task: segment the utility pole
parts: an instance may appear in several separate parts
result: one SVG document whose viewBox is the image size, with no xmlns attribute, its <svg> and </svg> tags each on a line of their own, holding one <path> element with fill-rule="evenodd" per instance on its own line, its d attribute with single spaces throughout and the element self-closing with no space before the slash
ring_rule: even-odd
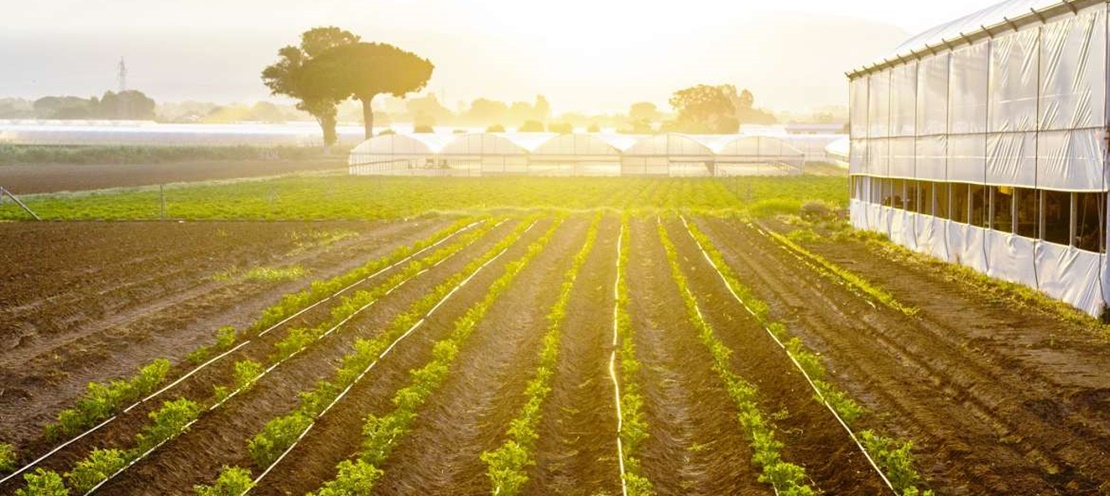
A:
<svg viewBox="0 0 1110 496">
<path fill-rule="evenodd" d="M 131 115 L 129 109 L 130 99 L 125 94 L 127 91 L 127 77 L 128 71 L 123 57 L 121 57 L 117 67 L 118 71 L 117 75 L 118 85 L 118 104 L 117 108 L 118 118 L 122 120 L 128 119 Z"/>
</svg>

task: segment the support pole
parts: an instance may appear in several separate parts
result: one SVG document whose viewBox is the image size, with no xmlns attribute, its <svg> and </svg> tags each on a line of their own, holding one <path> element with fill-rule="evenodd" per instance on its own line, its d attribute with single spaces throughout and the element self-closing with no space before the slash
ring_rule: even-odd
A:
<svg viewBox="0 0 1110 496">
<path fill-rule="evenodd" d="M 28 213 L 37 221 L 43 220 L 34 212 L 22 202 L 22 201 L 9 191 L 2 187 L 0 187 L 0 197 L 6 195 L 12 199 L 15 203 Z"/>
</svg>

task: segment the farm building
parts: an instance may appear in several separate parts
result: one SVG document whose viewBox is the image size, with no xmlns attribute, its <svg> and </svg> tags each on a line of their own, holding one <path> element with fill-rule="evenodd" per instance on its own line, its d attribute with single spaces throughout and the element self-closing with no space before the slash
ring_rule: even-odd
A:
<svg viewBox="0 0 1110 496">
<path fill-rule="evenodd" d="M 1102 312 L 1110 295 L 1106 258 L 1108 37 L 1106 1 L 1010 0 L 924 32 L 901 45 L 891 57 L 849 74 L 851 118 L 850 128 L 851 220 L 856 227 L 888 234 L 894 242 L 1005 280 L 1031 286 L 1096 316 Z"/>
<path fill-rule="evenodd" d="M 524 175 L 613 176 L 715 176 L 800 174 L 806 159 L 805 153 L 778 137 L 734 135 L 690 135 L 675 133 L 648 136 L 594 133 L 567 134 L 539 133 L 467 133 L 450 135 L 434 134 L 394 134 L 377 136 L 364 142 L 352 150 L 349 158 L 350 174 L 355 175 L 436 175 L 468 176 L 517 174 Z"/>
</svg>

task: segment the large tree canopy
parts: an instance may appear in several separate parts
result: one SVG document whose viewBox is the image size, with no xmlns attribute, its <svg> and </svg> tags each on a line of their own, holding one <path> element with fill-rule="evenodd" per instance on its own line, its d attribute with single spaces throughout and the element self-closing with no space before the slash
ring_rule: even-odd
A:
<svg viewBox="0 0 1110 496">
<path fill-rule="evenodd" d="M 700 85 L 678 91 L 672 96 L 669 102 L 675 110 L 677 114 L 675 125 L 676 130 L 699 134 L 729 134 L 738 132 L 739 122 L 736 116 L 736 107 L 731 97 L 736 94 L 734 86 L 730 95 L 728 90 L 729 86 L 719 86 Z"/>
<path fill-rule="evenodd" d="M 357 99 L 362 103 L 366 138 L 372 137 L 373 119 L 372 101 L 377 95 L 388 94 L 398 97 L 423 89 L 432 75 L 434 65 L 426 59 L 388 44 L 360 42 L 332 47 L 304 64 L 303 78 L 298 84 L 310 94 L 325 97 L 340 95 Z"/>
<path fill-rule="evenodd" d="M 337 104 L 348 97 L 344 94 L 331 94 L 320 92 L 308 92 L 302 83 L 305 79 L 306 64 L 314 58 L 335 47 L 357 43 L 361 37 L 336 27 L 318 27 L 302 33 L 300 46 L 286 46 L 280 49 L 278 62 L 265 68 L 262 73 L 263 82 L 271 90 L 272 94 L 289 96 L 298 100 L 297 108 L 312 115 L 320 123 L 324 136 L 324 142 L 327 147 L 337 142 L 336 124 Z"/>
</svg>

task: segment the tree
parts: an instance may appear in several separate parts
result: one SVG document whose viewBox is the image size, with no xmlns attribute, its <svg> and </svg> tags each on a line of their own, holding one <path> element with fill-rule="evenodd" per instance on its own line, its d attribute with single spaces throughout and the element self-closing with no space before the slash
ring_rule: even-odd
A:
<svg viewBox="0 0 1110 496">
<path fill-rule="evenodd" d="M 473 101 L 465 114 L 465 120 L 472 124 L 483 124 L 504 122 L 508 116 L 509 106 L 503 102 L 491 100 L 483 98 L 480 98 Z"/>
<path fill-rule="evenodd" d="M 638 102 L 631 105 L 629 113 L 630 120 L 635 121 L 646 121 L 649 123 L 657 119 L 659 115 L 657 107 L 654 103 L 648 102 Z"/>
<path fill-rule="evenodd" d="M 677 91 L 669 101 L 677 113 L 677 117 L 673 127 L 677 130 L 693 133 L 708 134 L 721 134 L 736 133 L 740 127 L 736 115 L 736 107 L 725 86 L 698 85 L 693 87 Z M 734 86 L 731 93 L 735 93 Z"/>
<path fill-rule="evenodd" d="M 548 131 L 553 133 L 564 134 L 573 134 L 573 125 L 568 122 L 553 122 L 548 125 Z"/>
<path fill-rule="evenodd" d="M 296 108 L 312 115 L 320 125 L 322 129 L 325 147 L 334 145 L 338 139 L 336 130 L 337 118 L 337 104 L 347 96 L 319 92 L 309 93 L 303 82 L 306 77 L 305 73 L 307 63 L 331 49 L 340 46 L 356 43 L 360 40 L 360 36 L 333 26 L 313 28 L 301 34 L 300 46 L 285 46 L 278 51 L 279 61 L 265 68 L 262 73 L 262 79 L 273 95 L 285 95 L 298 100 Z"/>
<path fill-rule="evenodd" d="M 520 132 L 544 132 L 544 126 L 541 122 L 534 120 L 529 120 L 524 122 L 518 130 Z"/>
<path fill-rule="evenodd" d="M 353 98 L 362 102 L 365 133 L 367 138 L 372 137 L 374 117 L 372 102 L 375 97 L 382 94 L 389 94 L 399 97 L 423 89 L 432 75 L 435 66 L 428 60 L 388 44 L 360 42 L 332 47 L 305 63 L 303 75 L 300 81 L 308 94 L 326 97 L 341 95 L 345 98 Z"/>
</svg>

